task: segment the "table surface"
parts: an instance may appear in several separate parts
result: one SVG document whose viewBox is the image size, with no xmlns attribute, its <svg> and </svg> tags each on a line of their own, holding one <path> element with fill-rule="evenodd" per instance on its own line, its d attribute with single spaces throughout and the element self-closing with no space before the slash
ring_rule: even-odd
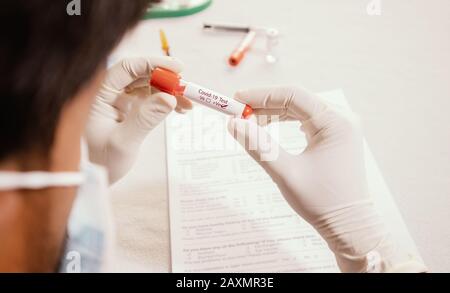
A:
<svg viewBox="0 0 450 293">
<path fill-rule="evenodd" d="M 450 206 L 450 116 L 445 109 L 450 109 L 450 2 L 446 0 L 425 1 L 419 0 L 382 0 L 381 16 L 369 16 L 365 8 L 371 0 L 348 0 L 338 1 L 324 0 L 306 1 L 216 0 L 208 10 L 191 17 L 145 21 L 123 41 L 114 54 L 114 59 L 132 56 L 161 56 L 158 31 L 161 27 L 166 31 L 174 54 L 186 64 L 184 74 L 185 78 L 230 95 L 237 89 L 262 85 L 289 84 L 301 85 L 317 93 L 342 87 L 353 110 L 360 115 L 368 142 L 423 258 L 432 272 L 450 272 L 450 218 L 448 210 Z M 118 225 L 119 253 L 126 259 L 140 264 L 144 270 L 163 272 L 170 270 L 170 256 L 164 133 L 164 127 L 160 126 L 151 133 L 143 146 L 136 166 L 124 179 L 113 187 L 113 200 Z M 202 32 L 201 28 L 204 21 L 241 23 L 278 28 L 282 34 L 277 50 L 280 60 L 275 66 L 264 62 L 264 42 L 261 38 L 238 69 L 231 69 L 226 63 L 228 54 L 239 42 L 242 37 L 234 34 L 210 34 Z"/>
</svg>

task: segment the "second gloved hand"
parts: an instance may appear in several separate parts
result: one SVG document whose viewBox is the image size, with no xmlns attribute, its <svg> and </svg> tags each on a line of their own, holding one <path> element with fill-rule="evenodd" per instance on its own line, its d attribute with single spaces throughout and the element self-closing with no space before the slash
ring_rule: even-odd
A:
<svg viewBox="0 0 450 293">
<path fill-rule="evenodd" d="M 111 185 L 122 177 L 132 168 L 141 144 L 150 131 L 166 118 L 174 109 L 181 113 L 193 107 L 191 102 L 184 98 L 176 97 L 160 92 L 153 92 L 148 83 L 149 77 L 153 69 L 157 67 L 163 67 L 178 73 L 183 69 L 181 63 L 169 57 L 158 57 L 154 58 L 138 58 L 126 59 L 108 69 L 106 77 L 93 105 L 86 132 L 86 136 L 89 147 L 90 160 L 107 168 Z"/>
<path fill-rule="evenodd" d="M 376 209 L 368 189 L 364 159 L 363 137 L 357 120 L 352 114 L 339 111 L 316 96 L 300 88 L 290 87 L 275 87 L 242 91 L 236 94 L 236 99 L 251 106 L 260 122 L 268 122 L 272 119 L 298 121 L 307 139 L 307 147 L 300 155 L 294 155 L 284 151 L 263 128 L 250 121 L 239 119 L 231 119 L 229 126 L 230 131 L 271 177 L 293 209 L 314 227 L 326 241 L 336 257 L 337 263 L 343 272 L 387 272 L 391 271 L 418 272 L 427 270 L 421 263 L 410 258 L 407 251 L 403 251 L 393 240 Z"/>
</svg>

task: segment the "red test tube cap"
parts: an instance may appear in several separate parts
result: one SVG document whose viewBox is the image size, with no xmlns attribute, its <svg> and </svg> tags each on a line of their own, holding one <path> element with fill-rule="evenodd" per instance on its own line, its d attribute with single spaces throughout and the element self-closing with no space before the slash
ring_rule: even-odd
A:
<svg viewBox="0 0 450 293">
<path fill-rule="evenodd" d="M 180 84 L 180 76 L 176 73 L 166 69 L 158 67 L 152 71 L 150 81 L 150 85 L 161 91 L 175 96 L 180 94 L 183 90 Z"/>
<path fill-rule="evenodd" d="M 253 114 L 253 110 L 249 105 L 245 105 L 245 107 L 243 111 L 242 116 L 243 119 L 247 119 Z"/>
<path fill-rule="evenodd" d="M 245 52 L 243 51 L 236 51 L 234 52 L 233 52 L 229 59 L 229 63 L 231 66 L 235 66 L 239 65 L 243 58 L 244 58 Z"/>
</svg>

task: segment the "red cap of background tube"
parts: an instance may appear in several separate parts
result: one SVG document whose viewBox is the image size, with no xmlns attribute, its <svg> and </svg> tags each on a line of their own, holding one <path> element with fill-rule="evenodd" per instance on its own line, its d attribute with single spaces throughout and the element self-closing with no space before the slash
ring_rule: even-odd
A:
<svg viewBox="0 0 450 293">
<path fill-rule="evenodd" d="M 179 74 L 163 68 L 157 67 L 152 71 L 150 81 L 150 85 L 163 92 L 176 96 L 182 94 L 184 88 L 180 84 L 180 78 Z"/>
</svg>

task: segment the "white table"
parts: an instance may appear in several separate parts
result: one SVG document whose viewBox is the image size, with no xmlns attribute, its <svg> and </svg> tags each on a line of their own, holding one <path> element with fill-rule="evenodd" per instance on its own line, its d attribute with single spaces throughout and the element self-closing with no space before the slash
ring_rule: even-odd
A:
<svg viewBox="0 0 450 293">
<path fill-rule="evenodd" d="M 161 55 L 158 30 L 164 28 L 170 40 L 173 54 L 186 63 L 185 78 L 230 95 L 238 88 L 272 84 L 297 84 L 318 92 L 342 87 L 352 107 L 361 117 L 368 141 L 408 226 L 426 263 L 432 271 L 450 271 L 450 128 L 450 2 L 446 0 L 382 0 L 382 16 L 369 16 L 365 10 L 370 0 L 314 0 L 307 1 L 217 0 L 209 10 L 191 17 L 143 22 L 133 34 L 127 38 L 117 50 L 116 57 L 129 56 Z M 117 218 L 120 251 L 128 260 L 138 262 L 149 271 L 168 271 L 170 267 L 165 156 L 163 127 L 159 127 L 150 134 L 143 147 L 137 165 L 131 173 L 112 189 Z M 230 69 L 226 63 L 227 56 L 241 38 L 232 34 L 213 35 L 202 33 L 201 26 L 204 21 L 223 21 L 277 27 L 283 34 L 279 50 L 280 62 L 272 67 L 264 63 L 262 40 L 237 69 Z"/>
</svg>

